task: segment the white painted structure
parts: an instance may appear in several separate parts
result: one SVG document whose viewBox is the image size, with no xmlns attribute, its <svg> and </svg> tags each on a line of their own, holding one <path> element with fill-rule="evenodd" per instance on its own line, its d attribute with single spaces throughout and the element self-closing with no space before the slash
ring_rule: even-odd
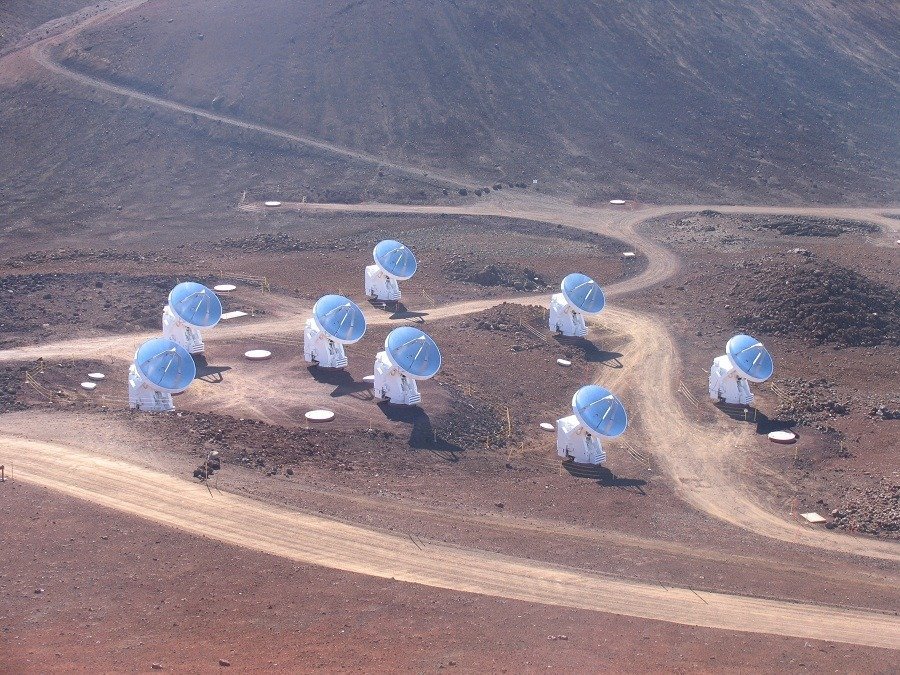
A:
<svg viewBox="0 0 900 675">
<path fill-rule="evenodd" d="M 587 333 L 587 327 L 583 314 L 568 303 L 562 293 L 556 293 L 551 296 L 549 312 L 549 326 L 552 331 L 571 337 L 585 337 Z"/>
<path fill-rule="evenodd" d="M 754 395 L 751 391 L 747 380 L 741 376 L 737 368 L 735 368 L 726 354 L 715 358 L 712 365 L 709 378 L 709 394 L 711 399 L 715 401 L 721 400 L 728 404 L 739 405 L 751 405 L 754 400 Z"/>
<path fill-rule="evenodd" d="M 588 276 L 577 273 L 566 275 L 561 284 L 561 292 L 551 295 L 548 323 L 550 330 L 567 337 L 585 337 L 588 332 L 584 314 L 598 314 L 605 307 L 605 297 L 599 285 Z"/>
<path fill-rule="evenodd" d="M 374 367 L 374 377 L 373 388 L 376 398 L 395 404 L 406 405 L 417 405 L 422 401 L 415 379 L 407 376 L 403 371 L 392 364 L 385 351 L 380 351 L 376 356 Z"/>
<path fill-rule="evenodd" d="M 130 367 L 128 379 L 129 405 L 132 409 L 154 412 L 166 412 L 174 409 L 172 395 L 184 391 L 196 377 L 196 366 L 191 355 L 180 344 L 165 338 L 156 338 L 147 341 L 136 351 L 133 363 Z"/>
<path fill-rule="evenodd" d="M 211 328 L 219 322 L 222 316 L 222 305 L 215 293 L 207 287 L 195 282 L 185 282 L 177 285 L 170 291 L 167 304 L 163 312 L 162 325 L 164 337 L 179 344 L 192 354 L 204 353 L 205 347 L 199 329 Z"/>
<path fill-rule="evenodd" d="M 417 405 L 422 400 L 417 385 L 417 380 L 427 380 L 434 376 L 441 367 L 441 356 L 437 346 L 431 337 L 420 330 L 409 326 L 402 326 L 391 331 L 385 341 L 385 349 L 377 354 L 374 365 L 374 375 L 373 388 L 375 398 L 395 404 L 408 405 Z"/>
<path fill-rule="evenodd" d="M 396 302 L 400 300 L 401 296 L 401 292 L 397 280 L 380 269 L 376 263 L 365 267 L 365 292 L 368 297 L 377 300 L 388 302 Z"/>
<path fill-rule="evenodd" d="M 712 363 L 709 379 L 709 395 L 712 400 L 734 405 L 753 405 L 754 396 L 750 389 L 749 382 L 761 383 L 769 379 L 774 372 L 773 358 L 759 341 L 748 335 L 736 335 L 730 339 L 726 345 L 726 354 L 716 357 Z"/>
<path fill-rule="evenodd" d="M 304 332 L 304 357 L 307 362 L 315 364 L 323 368 L 344 368 L 349 364 L 344 349 L 344 344 L 354 344 L 362 338 L 366 329 L 366 320 L 360 308 L 348 298 L 338 295 L 327 295 L 320 298 L 313 307 L 312 315 L 306 322 Z"/>
<path fill-rule="evenodd" d="M 316 325 L 315 319 L 311 317 L 306 322 L 304 332 L 304 357 L 307 363 L 314 363 L 323 368 L 343 368 L 349 364 L 343 345 L 333 340 Z"/>
<path fill-rule="evenodd" d="M 205 352 L 205 346 L 198 328 L 187 323 L 174 314 L 169 305 L 166 305 L 163 312 L 162 324 L 163 336 L 180 344 L 192 354 L 199 354 Z"/>
<path fill-rule="evenodd" d="M 574 414 L 557 420 L 557 453 L 559 457 L 572 460 L 577 463 L 586 464 L 601 464 L 606 461 L 606 454 L 597 436 L 593 434 L 580 423 Z"/>
<path fill-rule="evenodd" d="M 409 279 L 413 276 L 417 268 L 417 261 L 411 250 L 401 243 L 394 240 L 385 240 L 378 243 L 373 250 L 374 264 L 365 267 L 365 293 L 370 299 L 386 302 L 398 302 L 401 298 L 401 293 L 398 282 Z"/>
<path fill-rule="evenodd" d="M 601 438 L 613 438 L 622 434 L 628 426 L 627 414 L 621 402 L 613 393 L 597 385 L 587 385 L 579 389 L 572 398 L 572 415 L 558 419 L 556 424 L 557 436 L 557 453 L 560 458 L 580 464 L 599 465 L 606 461 L 606 454 L 601 443 Z"/>
<path fill-rule="evenodd" d="M 162 391 L 155 388 L 141 375 L 133 363 L 129 368 L 128 386 L 129 390 L 129 404 L 130 408 L 143 411 L 158 412 L 165 412 L 175 410 L 171 393 Z"/>
</svg>

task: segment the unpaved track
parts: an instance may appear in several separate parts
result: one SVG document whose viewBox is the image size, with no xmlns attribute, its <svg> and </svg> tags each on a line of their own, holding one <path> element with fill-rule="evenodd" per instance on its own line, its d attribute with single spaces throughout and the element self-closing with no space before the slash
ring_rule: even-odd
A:
<svg viewBox="0 0 900 675">
<path fill-rule="evenodd" d="M 201 487 L 62 447 L 17 440 L 14 453 L 20 477 L 89 500 L 229 542 L 320 565 L 459 590 L 703 626 L 851 642 L 856 644 L 897 648 L 899 639 L 897 619 L 872 613 L 705 593 L 702 600 L 689 589 L 666 589 L 430 543 L 423 552 L 404 539 L 296 513 L 225 494 L 212 501 Z M 636 312 L 610 307 L 603 321 L 634 337 L 627 371 L 605 372 L 602 382 L 619 390 L 635 413 L 639 433 L 688 503 L 723 520 L 768 537 L 841 552 L 895 561 L 900 559 L 897 545 L 814 530 L 787 522 L 759 507 L 742 489 L 743 479 L 735 459 L 752 447 L 750 433 L 722 424 L 712 427 L 696 426 L 682 411 L 675 392 L 682 368 L 670 336 L 658 319 Z M 670 213 L 711 209 L 732 213 L 774 213 L 862 219 L 879 224 L 884 232 L 878 243 L 892 244 L 900 224 L 884 215 L 897 209 L 853 209 L 822 207 L 741 207 L 697 205 L 611 209 L 579 207 L 544 195 L 505 192 L 473 205 L 453 207 L 285 204 L 283 208 L 408 213 L 450 213 L 515 217 L 582 228 L 640 243 L 650 262 L 645 272 L 610 289 L 613 297 L 662 282 L 676 273 L 679 260 L 669 251 L 636 235 L 636 226 L 645 219 Z M 169 101 L 67 69 L 49 58 L 49 49 L 88 26 L 143 4 L 141 0 L 118 3 L 57 35 L 22 47 L 40 66 L 82 85 L 136 99 L 159 107 L 298 143 L 353 160 L 375 164 L 421 180 L 426 169 L 398 164 L 312 138 Z M 131 335 L 72 341 L 0 353 L 0 360 L 100 355 L 127 359 L 143 336 Z M 301 332 L 306 311 L 295 317 L 224 327 L 210 335 L 210 341 Z M 431 320 L 480 311 L 500 300 L 455 304 L 430 311 Z M 472 189 L 472 180 L 428 170 L 428 178 Z"/>
<path fill-rule="evenodd" d="M 560 567 L 427 541 L 421 547 L 404 537 L 370 530 L 223 493 L 211 498 L 205 487 L 123 462 L 66 447 L 4 436 L 0 443 L 10 448 L 18 479 L 199 535 L 294 560 L 367 575 L 459 591 L 704 627 L 814 639 L 893 649 L 900 649 L 900 620 L 888 614 L 801 603 L 795 603 L 707 592 L 611 578 L 582 570 Z"/>
<path fill-rule="evenodd" d="M 757 497 L 746 492 L 747 476 L 742 475 L 741 463 L 755 445 L 754 432 L 725 423 L 701 426 L 686 415 L 676 394 L 682 368 L 674 343 L 662 323 L 656 317 L 614 306 L 605 309 L 602 324 L 631 337 L 626 368 L 613 371 L 605 368 L 598 370 L 598 381 L 619 393 L 632 413 L 643 445 L 670 477 L 679 496 L 695 508 L 738 527 L 773 539 L 842 553 L 900 562 L 900 548 L 895 543 L 845 535 L 789 522 L 759 506 Z M 393 213 L 440 213 L 515 217 L 585 229 L 632 241 L 638 239 L 650 262 L 642 274 L 609 287 L 610 298 L 655 285 L 675 275 L 679 262 L 674 254 L 640 235 L 636 227 L 646 219 L 673 212 L 699 210 L 707 206 L 651 207 L 635 211 L 578 207 L 529 195 L 490 205 L 439 207 L 380 204 L 286 204 L 287 209 Z M 52 344 L 0 351 L 0 361 L 100 356 L 130 359 L 137 344 L 156 333 L 70 340 Z M 301 335 L 309 308 L 304 307 L 296 315 L 217 328 L 208 334 L 208 343 L 247 338 L 261 339 L 283 335 Z M 428 310 L 427 320 L 432 321 L 482 311 L 504 300 L 490 299 L 456 303 Z M 287 397 L 270 387 L 263 387 L 260 396 L 268 395 L 270 405 L 296 405 L 299 391 Z M 870 220 L 883 210 L 842 209 L 842 217 Z M 373 324 L 391 323 L 390 314 L 368 312 L 367 320 Z M 510 302 L 546 303 L 550 296 L 515 297 L 505 299 Z M 734 207 L 734 212 L 757 213 L 754 207 Z M 252 401 L 247 397 L 244 402 L 252 408 Z M 822 216 L 822 209 L 809 210 Z"/>
</svg>

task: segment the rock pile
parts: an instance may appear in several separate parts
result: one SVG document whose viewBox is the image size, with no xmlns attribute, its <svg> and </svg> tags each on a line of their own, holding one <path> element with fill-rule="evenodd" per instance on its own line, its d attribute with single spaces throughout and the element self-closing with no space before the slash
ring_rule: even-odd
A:
<svg viewBox="0 0 900 675">
<path fill-rule="evenodd" d="M 799 424 L 814 427 L 821 431 L 831 431 L 828 422 L 838 416 L 844 416 L 851 412 L 852 402 L 849 396 L 839 394 L 836 390 L 836 385 L 823 378 L 810 381 L 799 378 L 778 379 L 777 384 L 784 393 L 784 397 L 779 400 L 778 417 L 792 419 Z"/>
<path fill-rule="evenodd" d="M 445 267 L 444 272 L 451 280 L 477 284 L 483 286 L 492 287 L 501 286 L 513 288 L 519 291 L 537 292 L 547 288 L 548 284 L 542 276 L 531 270 L 514 264 L 502 264 L 477 262 L 460 257 L 454 257 Z"/>
<path fill-rule="evenodd" d="M 827 526 L 891 538 L 900 538 L 900 483 L 884 477 L 878 486 L 867 488 L 845 501 L 844 505 L 831 513 L 833 519 Z"/>
<path fill-rule="evenodd" d="M 746 271 L 738 276 L 729 294 L 732 301 L 734 322 L 738 328 L 756 334 L 783 335 L 807 340 L 815 344 L 847 347 L 858 346 L 900 345 L 900 294 L 895 289 L 876 283 L 854 271 L 804 253 L 804 255 L 769 256 L 757 261 L 742 263 Z"/>
</svg>

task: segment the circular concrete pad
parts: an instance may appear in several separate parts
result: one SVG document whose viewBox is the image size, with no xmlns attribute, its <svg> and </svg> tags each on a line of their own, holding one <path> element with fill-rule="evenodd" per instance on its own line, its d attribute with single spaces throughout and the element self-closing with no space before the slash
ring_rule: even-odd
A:
<svg viewBox="0 0 900 675">
<path fill-rule="evenodd" d="M 610 204 L 617 205 L 622 205 L 626 203 L 625 200 L 619 199 L 613 199 L 609 201 Z"/>
<path fill-rule="evenodd" d="M 550 423 L 545 422 L 541 422 L 543 423 L 540 423 L 540 428 L 546 431 L 554 431 L 555 429 L 554 425 Z"/>
<path fill-rule="evenodd" d="M 84 389 L 89 391 L 95 389 L 97 385 L 95 382 L 86 382 L 81 382 L 80 386 Z"/>
<path fill-rule="evenodd" d="M 105 374 L 100 372 L 92 372 L 87 375 L 89 379 L 94 380 L 100 381 L 105 379 Z"/>
<path fill-rule="evenodd" d="M 569 360 L 561 358 L 558 358 L 556 362 L 557 362 L 557 364 L 561 366 L 568 367 L 572 365 L 572 362 Z"/>
<path fill-rule="evenodd" d="M 282 201 L 276 201 L 273 200 L 269 201 L 265 201 L 264 204 L 267 207 L 278 207 L 282 205 Z"/>
<path fill-rule="evenodd" d="M 796 434 L 790 431 L 773 431 L 768 434 L 768 438 L 772 441 L 778 443 L 789 444 L 796 441 Z"/>
<path fill-rule="evenodd" d="M 271 358 L 272 355 L 270 351 L 261 349 L 248 350 L 244 355 L 247 359 L 252 360 L 265 360 Z"/>
<path fill-rule="evenodd" d="M 233 284 L 221 284 L 214 286 L 213 290 L 217 292 L 230 292 L 236 290 L 236 286 Z"/>
<path fill-rule="evenodd" d="M 331 411 L 322 409 L 319 409 L 306 412 L 305 417 L 308 421 L 315 422 L 326 422 L 331 421 L 335 418 L 335 413 Z"/>
</svg>

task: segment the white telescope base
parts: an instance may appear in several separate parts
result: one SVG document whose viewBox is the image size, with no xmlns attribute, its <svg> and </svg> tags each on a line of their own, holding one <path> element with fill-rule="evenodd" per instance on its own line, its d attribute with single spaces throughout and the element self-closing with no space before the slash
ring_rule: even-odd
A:
<svg viewBox="0 0 900 675">
<path fill-rule="evenodd" d="M 598 438 L 582 426 L 574 414 L 557 420 L 557 453 L 559 457 L 572 459 L 575 463 L 599 465 L 606 461 L 606 455 Z"/>
<path fill-rule="evenodd" d="M 727 355 L 723 355 L 714 359 L 709 376 L 709 396 L 714 401 L 724 400 L 726 404 L 741 405 L 751 405 L 754 400 L 754 396 L 750 389 L 748 380 L 739 376 L 738 371 L 732 364 Z"/>
<path fill-rule="evenodd" d="M 408 377 L 390 363 L 385 351 L 380 351 L 376 357 L 374 367 L 374 380 L 373 387 L 375 397 L 384 400 L 389 400 L 390 403 L 404 405 L 418 405 L 422 400 L 415 380 Z"/>
<path fill-rule="evenodd" d="M 203 353 L 205 348 L 199 330 L 186 323 L 174 314 L 167 304 L 163 313 L 162 325 L 164 337 L 177 343 L 186 349 L 189 353 L 194 354 Z"/>
<path fill-rule="evenodd" d="M 140 374 L 136 367 L 132 364 L 129 369 L 128 387 L 129 391 L 129 405 L 131 409 L 154 412 L 166 412 L 174 410 L 172 395 L 168 393 L 159 391 L 150 387 Z"/>
<path fill-rule="evenodd" d="M 344 368 L 348 364 L 343 345 L 335 342 L 317 328 L 314 320 L 310 317 L 305 324 L 304 337 L 304 357 L 307 362 L 314 363 L 323 368 Z"/>
<path fill-rule="evenodd" d="M 388 302 L 394 302 L 399 301 L 401 297 L 401 293 L 396 279 L 386 274 L 377 265 L 373 264 L 365 267 L 365 292 L 367 296 L 372 299 Z"/>
<path fill-rule="evenodd" d="M 587 328 L 583 314 L 568 303 L 562 293 L 555 293 L 551 298 L 549 312 L 549 326 L 550 330 L 569 337 L 585 337 L 587 333 Z"/>
</svg>

